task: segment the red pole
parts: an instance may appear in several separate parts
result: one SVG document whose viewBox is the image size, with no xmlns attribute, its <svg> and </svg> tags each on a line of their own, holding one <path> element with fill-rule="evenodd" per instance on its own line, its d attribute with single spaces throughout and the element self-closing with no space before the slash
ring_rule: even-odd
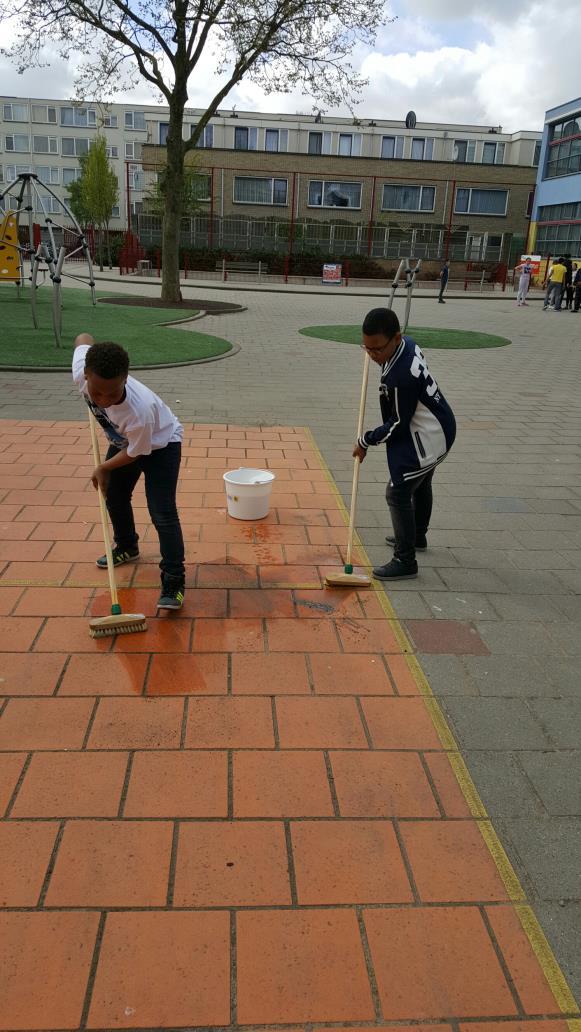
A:
<svg viewBox="0 0 581 1032">
<path fill-rule="evenodd" d="M 284 282 L 288 284 L 289 266 L 289 255 L 286 255 L 284 261 Z"/>
<path fill-rule="evenodd" d="M 208 246 L 211 251 L 213 247 L 213 229 L 214 207 L 214 166 L 212 166 L 210 172 L 211 181 L 210 184 L 210 217 L 208 237 Z"/>
<path fill-rule="evenodd" d="M 350 265 L 349 261 L 347 258 L 344 263 L 345 271 L 344 282 L 345 280 L 345 287 L 348 287 L 349 283 Z"/>
<path fill-rule="evenodd" d="M 131 214 L 130 191 L 130 182 L 129 163 L 130 162 L 126 161 L 126 186 L 127 208 L 127 216 L 128 232 L 131 233 L 132 231 Z"/>
<path fill-rule="evenodd" d="M 452 182 L 452 196 L 451 200 L 448 224 L 444 258 L 448 261 L 449 255 L 449 250 L 451 234 L 452 222 L 455 200 L 456 186 L 456 182 L 455 178 Z"/>
<path fill-rule="evenodd" d="M 367 251 L 367 256 L 370 257 L 372 248 L 373 225 L 376 189 L 376 183 L 377 177 L 373 176 L 372 190 L 371 205 L 370 218 L 368 230 Z"/>
</svg>

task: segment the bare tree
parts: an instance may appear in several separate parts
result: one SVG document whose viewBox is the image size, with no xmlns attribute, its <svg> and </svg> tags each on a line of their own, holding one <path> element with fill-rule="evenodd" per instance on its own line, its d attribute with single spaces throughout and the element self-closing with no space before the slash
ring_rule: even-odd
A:
<svg viewBox="0 0 581 1032">
<path fill-rule="evenodd" d="M 20 70 L 46 63 L 46 45 L 56 48 L 62 61 L 80 53 L 90 55 L 79 74 L 77 88 L 80 97 L 111 95 L 141 78 L 157 90 L 169 108 L 165 186 L 162 299 L 179 301 L 179 237 L 185 154 L 195 146 L 208 122 L 237 83 L 248 77 L 268 92 L 292 92 L 295 88 L 329 106 L 355 104 L 365 83 L 348 60 L 358 46 L 371 46 L 379 27 L 387 21 L 385 0 L 173 0 L 4 0 L 0 17 L 0 39 L 10 24 L 15 42 L 0 52 L 14 61 Z M 188 88 L 204 54 L 209 51 L 215 58 L 219 87 L 188 140 L 183 139 L 184 110 L 188 99 Z"/>
</svg>

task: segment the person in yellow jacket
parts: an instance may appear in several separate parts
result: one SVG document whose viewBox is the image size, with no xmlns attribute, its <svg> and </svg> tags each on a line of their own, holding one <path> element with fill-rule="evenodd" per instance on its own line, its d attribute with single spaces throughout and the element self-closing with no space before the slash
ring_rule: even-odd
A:
<svg viewBox="0 0 581 1032">
<path fill-rule="evenodd" d="M 560 312 L 567 270 L 562 258 L 558 258 L 553 264 L 549 270 L 547 281 L 547 288 L 543 307 L 543 311 L 549 308 Z"/>
</svg>

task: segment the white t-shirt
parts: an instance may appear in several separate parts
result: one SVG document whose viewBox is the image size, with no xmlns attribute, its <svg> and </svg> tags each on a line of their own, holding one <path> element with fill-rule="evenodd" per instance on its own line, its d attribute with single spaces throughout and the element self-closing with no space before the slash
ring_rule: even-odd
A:
<svg viewBox="0 0 581 1032">
<path fill-rule="evenodd" d="M 126 449 L 130 457 L 145 456 L 174 442 L 181 442 L 183 435 L 183 427 L 167 405 L 150 389 L 130 375 L 126 381 L 124 400 L 117 405 L 102 408 L 94 404 L 88 394 L 84 371 L 88 346 L 78 346 L 74 352 L 72 364 L 73 379 L 112 445 L 121 450 Z"/>
</svg>

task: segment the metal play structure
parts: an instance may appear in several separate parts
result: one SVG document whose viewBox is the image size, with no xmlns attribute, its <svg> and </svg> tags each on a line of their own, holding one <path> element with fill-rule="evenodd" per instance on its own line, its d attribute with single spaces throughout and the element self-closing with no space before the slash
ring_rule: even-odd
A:
<svg viewBox="0 0 581 1032">
<path fill-rule="evenodd" d="M 36 295 L 37 289 L 45 283 L 48 274 L 53 289 L 52 308 L 53 329 L 57 348 L 61 345 L 62 319 L 61 285 L 63 275 L 86 282 L 71 273 L 63 271 L 66 262 L 81 254 L 88 266 L 92 304 L 96 305 L 95 285 L 91 255 L 85 235 L 73 213 L 64 200 L 56 195 L 49 185 L 42 183 L 42 195 L 39 188 L 40 181 L 35 173 L 22 173 L 0 193 L 0 202 L 15 189 L 16 208 L 5 212 L 0 222 L 0 282 L 15 282 L 19 297 L 27 278 L 31 284 L 31 309 L 34 328 L 39 329 Z M 62 208 L 72 228 L 60 224 L 47 209 L 43 194 L 55 199 Z M 21 243 L 19 237 L 20 222 L 23 216 L 28 220 L 28 243 Z M 34 222 L 34 210 L 42 213 L 43 225 Z M 25 275 L 25 262 L 30 262 L 30 275 Z"/>
</svg>

